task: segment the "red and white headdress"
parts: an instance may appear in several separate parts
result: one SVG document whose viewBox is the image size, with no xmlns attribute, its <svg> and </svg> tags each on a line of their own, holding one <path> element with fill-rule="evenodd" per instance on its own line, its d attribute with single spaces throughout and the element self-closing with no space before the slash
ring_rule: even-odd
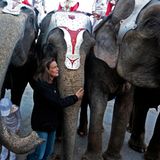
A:
<svg viewBox="0 0 160 160">
<path fill-rule="evenodd" d="M 30 6 L 31 6 L 31 5 L 28 0 L 23 0 L 22 3 L 23 4 Z"/>
<path fill-rule="evenodd" d="M 76 11 L 77 10 L 79 6 L 79 2 L 76 2 L 72 0 L 62 0 L 59 4 L 58 10 L 71 11 Z"/>
</svg>

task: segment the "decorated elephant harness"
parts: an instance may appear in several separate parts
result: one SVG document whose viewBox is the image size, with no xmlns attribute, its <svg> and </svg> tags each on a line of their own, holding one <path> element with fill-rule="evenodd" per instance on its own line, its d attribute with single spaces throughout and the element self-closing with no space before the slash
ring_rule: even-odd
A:
<svg viewBox="0 0 160 160">
<path fill-rule="evenodd" d="M 123 38 L 128 31 L 136 29 L 137 26 L 136 21 L 139 14 L 143 8 L 147 5 L 148 5 L 151 0 L 135 0 L 135 4 L 134 9 L 132 13 L 129 17 L 125 19 L 120 21 L 120 26 L 117 39 L 119 44 L 121 43 Z"/>
<path fill-rule="evenodd" d="M 80 66 L 80 47 L 83 41 L 83 35 L 84 31 L 89 30 L 87 31 L 91 32 L 91 27 L 92 29 L 91 22 L 88 16 L 80 12 L 71 12 L 57 11 L 59 12 L 54 12 L 56 13 L 52 15 L 48 29 L 46 34 L 45 35 L 49 35 L 49 32 L 54 29 L 56 28 L 60 28 L 64 33 L 64 38 L 67 46 L 67 50 L 65 56 L 65 65 L 68 69 L 75 70 L 79 68 Z M 47 36 L 46 36 L 44 40 L 46 43 L 47 37 Z"/>
</svg>

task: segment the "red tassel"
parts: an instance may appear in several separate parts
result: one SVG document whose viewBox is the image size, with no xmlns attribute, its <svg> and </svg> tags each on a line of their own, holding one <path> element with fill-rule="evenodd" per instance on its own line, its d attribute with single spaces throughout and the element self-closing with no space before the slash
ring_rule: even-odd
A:
<svg viewBox="0 0 160 160">
<path fill-rule="evenodd" d="M 72 7 L 70 7 L 70 11 L 76 11 L 77 10 L 79 6 L 79 2 L 78 2 Z"/>
<path fill-rule="evenodd" d="M 105 15 L 108 16 L 112 10 L 112 8 L 114 4 L 113 5 L 110 1 L 107 6 L 107 9 Z"/>
<path fill-rule="evenodd" d="M 27 1 L 29 0 L 23 0 L 22 2 L 23 4 L 31 6 L 31 4 Z"/>
</svg>

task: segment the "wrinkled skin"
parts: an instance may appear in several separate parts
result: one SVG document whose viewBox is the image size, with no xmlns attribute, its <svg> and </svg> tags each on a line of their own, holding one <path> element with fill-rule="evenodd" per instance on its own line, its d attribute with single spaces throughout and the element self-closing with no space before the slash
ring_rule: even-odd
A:
<svg viewBox="0 0 160 160">
<path fill-rule="evenodd" d="M 7 14 L 2 14 L 4 13 L 0 12 L 0 27 L 1 25 L 0 32 L 0 65 L 1 63 L 0 70 L 0 89 L 2 92 L 2 87 L 7 70 L 10 63 L 11 61 L 12 65 L 21 66 L 25 64 L 27 60 L 29 55 L 29 51 L 35 38 L 36 31 L 35 30 L 35 23 L 34 12 L 26 8 L 23 8 L 20 15 L 19 16 L 15 16 Z M 0 143 L 5 146 L 12 151 L 20 154 L 25 153 L 31 150 L 41 142 L 42 142 L 38 137 L 36 133 L 32 132 L 29 136 L 22 138 L 19 137 L 14 134 L 10 134 L 4 127 L 1 123 L 1 120 L 0 122 Z M 0 7 L 2 8 L 6 5 L 4 2 L 0 1 Z M 21 76 L 19 74 L 18 78 Z"/>
<path fill-rule="evenodd" d="M 109 153 L 106 158 L 120 159 L 120 155 L 118 149 L 122 146 L 123 142 L 121 139 L 124 138 L 125 133 L 125 129 L 128 121 L 133 104 L 132 105 L 133 99 L 133 89 L 131 85 L 119 77 L 115 69 L 111 69 L 108 65 L 94 56 L 90 54 L 86 59 L 85 68 L 85 96 L 87 96 L 90 108 L 90 120 L 88 136 L 88 144 L 87 149 L 84 155 L 83 154 L 82 160 L 92 160 L 90 159 L 97 160 L 103 160 L 103 158 L 106 157 L 105 153 L 102 157 L 102 135 L 103 129 L 102 131 L 103 118 L 105 110 L 106 110 L 107 102 L 115 97 L 116 97 L 114 107 L 112 127 L 114 124 L 114 129 L 118 129 L 118 132 L 111 134 L 110 144 Z M 125 114 L 123 113 L 125 109 Z"/>
<path fill-rule="evenodd" d="M 80 51 L 81 63 L 80 67 L 76 70 L 70 70 L 65 67 L 64 62 L 65 55 L 67 47 L 66 44 L 64 37 L 65 35 L 63 31 L 59 28 L 55 28 L 48 33 L 48 37 L 46 41 L 43 40 L 46 36 L 46 32 L 48 28 L 52 14 L 55 12 L 51 12 L 44 18 L 42 22 L 40 27 L 41 29 L 40 35 L 37 44 L 41 51 L 38 51 L 39 54 L 40 52 L 39 61 L 47 57 L 55 57 L 57 58 L 58 66 L 60 71 L 60 75 L 58 79 L 58 86 L 60 93 L 62 97 L 75 93 L 78 88 L 83 87 L 84 75 L 84 64 L 86 56 L 89 53 L 95 42 L 94 38 L 91 35 L 88 31 L 84 31 L 83 36 L 83 41 L 80 47 Z M 74 146 L 75 142 L 76 128 L 78 116 L 78 112 L 80 104 L 80 101 L 73 106 L 75 107 L 69 107 L 64 110 L 64 124 L 63 129 L 64 133 L 63 138 L 63 150 L 62 159 L 67 160 L 72 160 L 73 158 Z M 80 22 L 75 22 L 78 23 Z"/>
<path fill-rule="evenodd" d="M 23 7 L 22 12 L 28 16 L 28 18 L 25 25 L 25 31 L 23 36 L 19 40 L 16 45 L 14 49 L 13 54 L 11 58 L 10 64 L 9 64 L 5 79 L 1 96 L 3 97 L 6 88 L 7 89 L 11 89 L 11 97 L 12 103 L 17 104 L 15 105 L 20 106 L 22 95 L 27 84 L 30 80 L 35 72 L 36 64 L 35 41 L 38 31 L 37 20 L 37 16 L 34 12 L 29 9 Z"/>
<path fill-rule="evenodd" d="M 150 109 L 148 108 L 153 108 L 157 107 L 160 103 L 160 101 L 158 97 L 160 96 L 160 90 L 158 89 L 154 89 L 142 88 L 136 87 L 135 91 L 134 100 L 134 109 L 132 113 L 133 114 L 132 118 L 132 125 L 131 136 L 129 142 L 129 146 L 136 151 L 141 152 L 145 152 L 147 148 L 146 144 L 145 143 L 145 124 L 148 110 Z M 152 138 L 148 147 L 148 151 L 146 152 L 149 152 L 150 149 L 154 150 L 154 152 L 157 152 L 157 156 L 158 158 L 159 149 L 159 145 L 158 140 L 156 136 L 158 130 L 155 129 Z M 158 127 L 159 123 L 160 123 L 158 118 L 156 123 L 156 127 Z M 154 143 L 152 142 L 155 141 Z M 146 154 L 147 155 L 148 153 L 146 153 Z M 156 156 L 151 156 L 154 157 Z"/>
<path fill-rule="evenodd" d="M 19 108 L 21 102 L 22 96 L 26 87 L 28 83 L 32 78 L 35 72 L 37 66 L 36 61 L 35 55 L 29 55 L 28 59 L 27 60 L 24 65 L 20 66 L 16 66 L 12 64 L 12 61 L 9 65 L 6 75 L 3 85 L 1 96 L 2 97 L 3 97 L 5 93 L 5 89 L 10 89 L 11 91 L 11 99 L 12 103 L 17 105 Z M 32 49 L 34 49 L 33 47 Z"/>
<path fill-rule="evenodd" d="M 160 45 L 159 41 L 160 27 L 159 18 L 160 20 L 160 2 L 155 0 L 145 7 L 140 13 L 137 19 L 137 27 L 133 30 L 128 31 L 123 38 L 121 43 L 117 46 L 117 38 L 120 20 L 127 18 L 130 15 L 134 8 L 134 0 L 119 0 L 116 5 L 112 15 L 102 22 L 95 32 L 96 43 L 94 49 L 94 55 L 89 55 L 86 60 L 85 75 L 86 79 L 85 82 L 86 90 L 88 97 L 89 105 L 91 109 L 90 125 L 88 137 L 88 146 L 85 154 L 82 159 L 85 160 L 95 160 L 99 159 L 110 160 L 117 160 L 121 159 L 120 151 L 123 144 L 126 127 L 132 108 L 133 96 L 134 92 L 132 87 L 123 80 L 126 80 L 136 86 L 150 88 L 160 88 L 159 77 L 160 73 L 159 69 Z M 116 94 L 117 96 L 115 101 L 112 124 L 111 135 L 107 150 L 102 154 L 102 136 L 101 132 L 103 116 L 110 94 Z M 159 118 L 158 118 L 155 129 L 154 135 L 152 139 L 145 155 L 146 160 L 150 159 L 155 160 L 160 160 L 159 153 L 160 153 L 159 144 L 160 140 L 158 134 L 160 129 L 159 126 Z"/>
<path fill-rule="evenodd" d="M 160 90 L 158 89 L 153 89 L 138 87 L 134 87 L 134 97 L 133 104 L 134 108 L 133 109 L 130 117 L 129 126 L 127 126 L 128 131 L 131 133 L 130 139 L 128 143 L 130 148 L 138 152 L 143 153 L 147 151 L 147 146 L 145 142 L 145 124 L 147 116 L 148 110 L 151 108 L 155 108 L 157 111 L 158 106 L 160 103 L 159 97 L 160 95 Z M 84 95 L 81 106 L 80 123 L 77 131 L 80 136 L 85 136 L 88 134 L 87 125 L 88 124 L 87 111 L 88 102 L 87 95 Z M 156 153 L 153 157 L 153 155 L 149 155 L 149 158 L 152 159 L 157 159 L 159 152 L 159 143 L 154 143 L 152 142 L 155 138 L 157 140 L 156 134 L 159 130 L 160 129 L 156 130 L 155 128 L 154 134 L 152 138 L 153 139 L 149 145 L 148 148 L 148 152 L 152 149 Z M 158 126 L 160 122 L 159 123 L 159 119 L 157 119 L 156 124 L 156 126 Z M 146 160 L 148 156 L 148 153 L 145 154 Z M 155 156 L 156 154 L 157 156 L 157 157 Z"/>
</svg>

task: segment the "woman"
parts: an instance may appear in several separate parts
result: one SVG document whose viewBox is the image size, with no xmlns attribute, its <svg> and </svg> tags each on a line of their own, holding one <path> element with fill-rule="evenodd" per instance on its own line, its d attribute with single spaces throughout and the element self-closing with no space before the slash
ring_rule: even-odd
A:
<svg viewBox="0 0 160 160">
<path fill-rule="evenodd" d="M 34 107 L 32 113 L 31 121 L 31 125 L 33 130 L 36 131 L 40 138 L 45 139 L 45 142 L 38 146 L 35 150 L 35 152 L 27 156 L 27 160 L 46 160 L 50 155 L 53 151 L 53 147 L 55 142 L 55 139 L 56 129 L 58 125 L 58 112 L 63 108 L 68 107 L 71 105 L 75 104 L 78 100 L 82 98 L 84 91 L 81 87 L 74 95 L 71 95 L 64 98 L 61 98 L 58 91 L 56 83 L 56 79 L 59 75 L 59 69 L 56 62 L 54 58 L 48 58 L 50 59 L 45 59 L 40 66 L 37 72 L 31 85 L 32 85 L 34 92 L 33 97 L 34 103 Z"/>
</svg>

